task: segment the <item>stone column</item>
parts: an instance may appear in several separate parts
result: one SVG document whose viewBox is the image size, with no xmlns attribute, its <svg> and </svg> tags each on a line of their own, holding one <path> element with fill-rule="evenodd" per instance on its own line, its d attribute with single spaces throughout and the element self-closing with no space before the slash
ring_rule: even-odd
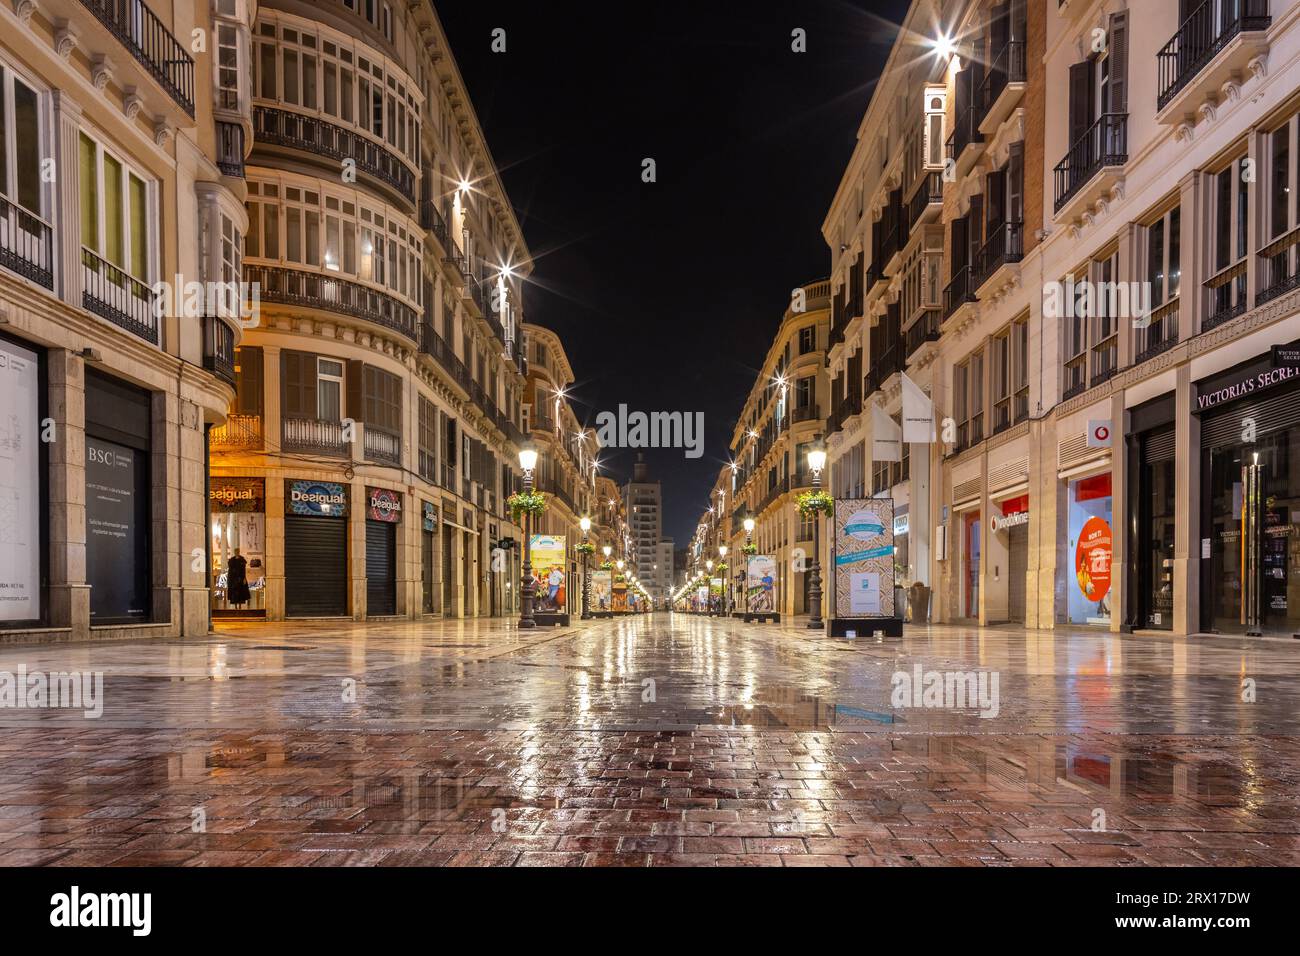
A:
<svg viewBox="0 0 1300 956">
<path fill-rule="evenodd" d="M 1201 529 L 1201 452 L 1200 419 L 1193 414 L 1194 398 L 1190 364 L 1178 366 L 1175 393 L 1176 450 L 1175 513 L 1183 519 L 1176 523 L 1174 557 L 1174 610 L 1173 633 L 1183 635 L 1197 632 L 1200 628 L 1201 612 L 1200 576 L 1201 572 L 1202 538 L 1210 529 Z"/>
<path fill-rule="evenodd" d="M 284 620 L 286 606 L 285 583 L 285 520 L 286 507 L 284 479 L 277 474 L 274 478 L 268 474 L 266 478 L 265 552 L 266 572 L 266 607 L 268 620 Z M 281 350 L 279 346 L 264 345 L 263 350 L 263 415 L 261 424 L 263 444 L 260 450 L 280 448 L 281 443 Z"/>
<path fill-rule="evenodd" d="M 50 349 L 47 355 L 48 417 L 53 420 L 55 441 L 48 444 L 49 562 L 49 618 L 51 626 L 72 629 L 73 640 L 84 640 L 89 636 L 90 588 L 87 581 L 85 482 L 85 400 L 84 361 L 74 353 L 63 349 Z"/>
<path fill-rule="evenodd" d="M 1128 593 L 1126 577 L 1128 571 L 1131 545 L 1127 518 L 1129 511 L 1130 495 L 1139 495 L 1139 489 L 1127 486 L 1127 466 L 1128 458 L 1127 441 L 1128 425 L 1123 393 L 1118 390 L 1111 394 L 1111 420 L 1112 554 L 1110 594 L 1111 617 L 1109 630 L 1119 633 L 1129 616 L 1128 612 L 1136 596 Z"/>
<path fill-rule="evenodd" d="M 57 164 L 58 175 L 55 187 L 56 204 L 52 218 L 57 239 L 54 248 L 57 272 L 59 276 L 58 293 L 63 300 L 77 309 L 81 309 L 82 279 L 80 258 L 81 244 L 79 186 L 79 140 L 82 112 L 80 106 L 63 92 L 56 90 L 53 94 L 55 119 Z"/>
<path fill-rule="evenodd" d="M 347 485 L 349 498 L 349 573 L 351 584 L 351 618 L 356 621 L 365 620 L 367 613 L 366 540 L 366 512 L 365 485 L 363 480 L 357 479 Z M 358 443 L 362 428 L 358 427 Z"/>
</svg>

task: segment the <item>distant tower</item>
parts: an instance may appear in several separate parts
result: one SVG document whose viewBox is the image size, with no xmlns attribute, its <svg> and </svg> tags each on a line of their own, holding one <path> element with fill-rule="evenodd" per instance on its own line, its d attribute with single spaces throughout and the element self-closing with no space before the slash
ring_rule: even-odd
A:
<svg viewBox="0 0 1300 956">
<path fill-rule="evenodd" d="M 637 576 L 657 603 L 666 598 L 672 575 L 671 563 L 661 561 L 660 543 L 662 539 L 662 497 L 660 481 L 649 478 L 647 465 L 643 453 L 639 453 L 633 468 L 633 476 L 624 488 L 624 501 L 632 548 L 628 559 Z"/>
</svg>

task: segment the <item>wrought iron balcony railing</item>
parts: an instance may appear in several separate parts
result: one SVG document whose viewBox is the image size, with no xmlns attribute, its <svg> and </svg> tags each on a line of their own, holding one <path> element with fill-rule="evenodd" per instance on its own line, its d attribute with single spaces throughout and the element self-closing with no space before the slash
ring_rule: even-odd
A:
<svg viewBox="0 0 1300 956">
<path fill-rule="evenodd" d="M 1134 364 L 1140 364 L 1172 348 L 1178 341 L 1179 298 L 1175 298 L 1169 302 L 1154 310 L 1145 329 L 1137 330 L 1139 349 L 1134 359 Z"/>
<path fill-rule="evenodd" d="M 365 458 L 369 461 L 375 461 L 400 465 L 402 460 L 402 442 L 400 434 L 366 423 L 363 430 L 363 443 Z"/>
<path fill-rule="evenodd" d="M 994 58 L 989 66 L 982 88 L 982 99 L 985 115 L 988 112 L 1009 83 L 1022 83 L 1026 81 L 1026 43 L 1021 40 L 1010 40 Z"/>
<path fill-rule="evenodd" d="M 246 414 L 229 414 L 224 424 L 213 427 L 209 433 L 209 446 L 214 449 L 261 449 L 263 444 L 262 420 L 260 415 Z"/>
<path fill-rule="evenodd" d="M 258 143 L 288 147 L 338 160 L 353 159 L 357 169 L 391 186 L 411 203 L 415 204 L 415 176 L 411 169 L 394 153 L 363 135 L 317 118 L 285 110 L 260 105 L 253 108 L 254 139 Z"/>
<path fill-rule="evenodd" d="M 972 285 L 971 270 L 966 266 L 962 266 L 952 277 L 951 281 L 944 291 L 944 319 L 951 317 L 962 304 L 975 301 Z"/>
<path fill-rule="evenodd" d="M 244 270 L 246 282 L 258 284 L 261 301 L 322 309 L 350 316 L 377 324 L 404 335 L 413 341 L 418 341 L 419 330 L 415 310 L 387 293 L 347 280 L 305 270 L 246 264 Z"/>
<path fill-rule="evenodd" d="M 194 60 L 181 44 L 142 0 L 81 0 L 82 4 L 111 32 L 190 116 L 194 117 Z"/>
<path fill-rule="evenodd" d="M 212 372 L 233 386 L 236 385 L 234 331 L 227 323 L 217 316 L 206 316 L 203 320 L 203 364 L 205 369 Z"/>
<path fill-rule="evenodd" d="M 158 322 L 155 307 L 156 297 L 151 288 L 125 271 L 83 247 L 82 252 L 82 305 L 88 310 L 155 345 L 159 343 Z"/>
<path fill-rule="evenodd" d="M 1105 167 L 1122 165 L 1127 162 L 1127 113 L 1109 113 L 1101 116 L 1093 124 L 1070 148 L 1069 152 L 1056 166 L 1054 171 L 1055 211 L 1059 212 L 1085 185 Z"/>
<path fill-rule="evenodd" d="M 1175 34 L 1157 54 L 1158 72 L 1157 110 L 1162 110 L 1235 38 L 1243 32 L 1267 30 L 1271 23 L 1268 0 L 1206 0 L 1184 20 Z"/>
<path fill-rule="evenodd" d="M 940 333 L 941 318 L 939 308 L 926 309 L 916 321 L 905 332 L 905 356 L 910 359 L 925 343 L 938 341 Z"/>
<path fill-rule="evenodd" d="M 340 421 L 286 417 L 282 419 L 282 432 L 281 447 L 283 451 L 329 457 L 350 458 L 351 445 L 345 438 L 345 427 Z"/>
<path fill-rule="evenodd" d="M 21 207 L 0 196 L 0 265 L 13 272 L 49 289 L 53 290 L 53 230 L 48 223 Z"/>
<path fill-rule="evenodd" d="M 980 250 L 977 259 L 973 287 L 978 290 L 1002 265 L 1020 261 L 1023 254 L 1022 238 L 1024 225 L 1020 222 L 1004 222 L 996 226 Z"/>
</svg>

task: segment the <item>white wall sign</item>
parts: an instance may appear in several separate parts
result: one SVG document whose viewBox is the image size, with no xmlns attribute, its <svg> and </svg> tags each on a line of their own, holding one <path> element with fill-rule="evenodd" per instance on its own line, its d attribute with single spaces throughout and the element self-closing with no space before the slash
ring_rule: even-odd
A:
<svg viewBox="0 0 1300 956">
<path fill-rule="evenodd" d="M 27 349 L 0 339 L 0 621 L 35 621 L 41 617 L 40 568 L 39 404 L 38 355 Z"/>
<path fill-rule="evenodd" d="M 1112 422 L 1108 420 L 1090 420 L 1088 424 L 1088 437 L 1087 446 L 1097 448 L 1108 448 L 1112 446 Z"/>
</svg>

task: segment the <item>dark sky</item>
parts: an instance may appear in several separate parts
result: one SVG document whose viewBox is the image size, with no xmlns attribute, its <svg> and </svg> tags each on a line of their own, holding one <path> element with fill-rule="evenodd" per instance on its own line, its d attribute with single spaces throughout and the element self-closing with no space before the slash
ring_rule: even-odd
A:
<svg viewBox="0 0 1300 956">
<path fill-rule="evenodd" d="M 524 301 L 525 317 L 560 334 L 575 371 L 574 407 L 581 420 L 626 402 L 630 410 L 704 412 L 704 457 L 688 460 L 680 449 L 646 451 L 652 474 L 663 482 L 666 533 L 686 545 L 719 467 L 727 461 L 731 430 L 795 286 L 826 276 L 831 258 L 819 230 L 854 145 L 856 131 L 907 6 L 906 0 L 803 0 L 797 3 L 741 3 L 730 0 L 517 3 L 447 0 L 436 6 L 537 266 Z M 601 458 L 620 483 L 630 471 L 635 450 L 606 448 Z M 807 53 L 792 53 L 792 29 L 806 30 Z M 642 159 L 656 160 L 657 183 L 642 183 Z M 506 53 L 491 52 L 492 30 L 506 30 Z"/>
</svg>

